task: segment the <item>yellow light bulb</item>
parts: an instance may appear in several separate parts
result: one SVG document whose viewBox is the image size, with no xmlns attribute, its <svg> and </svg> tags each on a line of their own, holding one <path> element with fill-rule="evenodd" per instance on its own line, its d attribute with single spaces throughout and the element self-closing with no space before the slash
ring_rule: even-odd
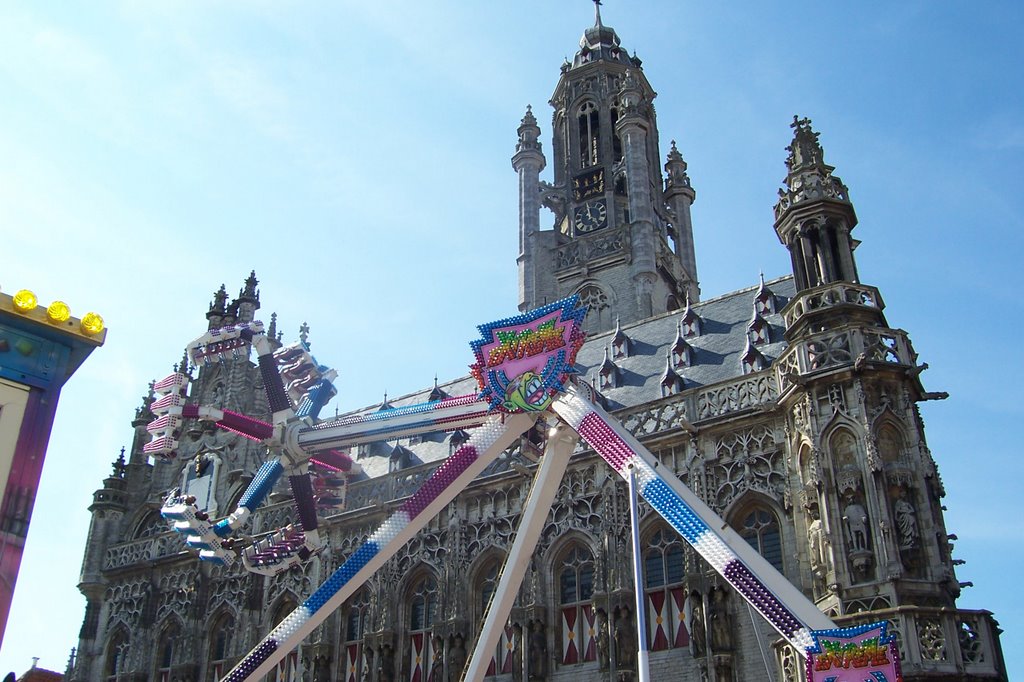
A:
<svg viewBox="0 0 1024 682">
<path fill-rule="evenodd" d="M 81 328 L 84 333 L 91 335 L 96 335 L 103 331 L 104 327 L 103 317 L 93 312 L 89 312 L 81 319 Z"/>
<path fill-rule="evenodd" d="M 48 318 L 52 323 L 57 324 L 67 321 L 70 317 L 70 310 L 66 303 L 59 301 L 53 301 L 48 307 L 46 312 Z"/>
<path fill-rule="evenodd" d="M 24 289 L 17 292 L 13 298 L 13 303 L 15 310 L 21 313 L 27 313 L 37 307 L 38 303 L 36 295 L 30 290 Z"/>
</svg>

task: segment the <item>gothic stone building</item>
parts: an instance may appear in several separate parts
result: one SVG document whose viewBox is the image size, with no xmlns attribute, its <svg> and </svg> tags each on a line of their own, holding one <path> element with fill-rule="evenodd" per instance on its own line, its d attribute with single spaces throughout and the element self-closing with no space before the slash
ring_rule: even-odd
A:
<svg viewBox="0 0 1024 682">
<path fill-rule="evenodd" d="M 672 144 L 662 174 L 653 90 L 640 65 L 599 17 L 561 73 L 551 101 L 553 183 L 539 180 L 546 163 L 537 120 L 526 111 L 512 161 L 520 191 L 519 307 L 525 310 L 576 292 L 589 307 L 589 340 L 577 358 L 580 379 L 593 385 L 601 401 L 670 468 L 839 625 L 886 620 L 898 638 L 907 680 L 1006 680 L 996 625 L 989 612 L 957 609 L 959 591 L 941 506 L 944 489 L 924 436 L 917 403 L 937 396 L 922 388 L 919 360 L 906 333 L 888 324 L 880 291 L 859 281 L 854 257 L 856 216 L 846 188 L 827 163 L 809 121 L 797 119 L 773 226 L 792 259 L 792 274 L 701 301 L 689 213 L 695 197 L 680 152 Z M 142 454 L 150 414 L 145 401 L 132 422 L 136 439 L 95 495 L 80 584 L 88 604 L 71 680 L 211 680 L 219 678 L 342 561 L 468 436 L 460 431 L 368 444 L 351 453 L 362 471 L 348 483 L 346 506 L 325 516 L 329 548 L 303 568 L 271 578 L 199 563 L 157 513 L 166 490 L 187 484 L 213 517 L 230 511 L 266 454 L 258 444 L 196 423 L 183 437 L 178 460 L 152 462 Z M 644 590 L 653 680 L 800 680 L 800 660 L 657 516 L 642 508 L 643 585 L 635 587 L 630 573 L 627 491 L 600 459 L 581 445 L 571 463 L 488 674 L 500 682 L 635 679 L 634 589 Z M 545 434 L 540 429 L 526 435 L 306 640 L 269 678 L 358 682 L 455 682 L 460 677 L 521 512 Z M 269 418 L 258 373 L 245 357 L 197 370 L 189 399 Z M 230 304 L 222 286 L 206 316 L 210 328 L 252 319 L 260 304 L 254 275 Z M 257 536 L 288 523 L 292 509 L 283 488 L 252 520 L 249 532 Z M 476 390 L 468 376 L 369 409 L 384 409 Z M 540 225 L 544 207 L 554 214 L 553 224 Z"/>
</svg>

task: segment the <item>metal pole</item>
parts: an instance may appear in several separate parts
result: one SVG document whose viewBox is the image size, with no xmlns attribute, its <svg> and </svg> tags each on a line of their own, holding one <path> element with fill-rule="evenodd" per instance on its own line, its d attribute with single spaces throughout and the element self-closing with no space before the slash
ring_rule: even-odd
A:
<svg viewBox="0 0 1024 682">
<path fill-rule="evenodd" d="M 642 571 L 642 557 L 640 545 L 638 501 L 635 477 L 635 469 L 630 467 L 628 480 L 633 559 L 633 574 L 635 589 L 635 607 L 638 649 L 637 653 L 638 675 L 638 682 L 650 682 L 645 611 L 644 606 L 644 587 Z"/>
</svg>

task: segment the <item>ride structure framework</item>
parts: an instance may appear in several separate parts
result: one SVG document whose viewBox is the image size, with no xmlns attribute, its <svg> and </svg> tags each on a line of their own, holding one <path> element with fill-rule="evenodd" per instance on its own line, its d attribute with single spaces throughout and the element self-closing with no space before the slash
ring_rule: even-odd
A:
<svg viewBox="0 0 1024 682">
<path fill-rule="evenodd" d="M 899 654 L 885 623 L 840 629 L 670 471 L 666 472 L 655 457 L 598 404 L 590 388 L 573 380 L 573 364 L 584 339 L 582 324 L 586 311 L 574 296 L 529 312 L 478 327 L 482 337 L 471 343 L 476 362 L 470 368 L 480 387 L 479 393 L 318 423 L 318 412 L 334 394 L 334 371 L 318 364 L 301 343 L 275 350 L 259 322 L 212 331 L 189 344 L 189 358 L 196 364 L 255 348 L 273 419 L 272 424 L 218 408 L 186 404 L 187 377 L 175 373 L 155 386 L 162 395 L 153 405 L 152 439 L 145 452 L 160 457 L 174 457 L 175 434 L 183 418 L 203 419 L 267 445 L 272 456 L 258 471 L 235 511 L 214 523 L 187 496 L 172 490 L 162 512 L 203 559 L 229 565 L 240 557 L 246 569 L 269 576 L 306 561 L 322 549 L 310 471 L 318 468 L 346 476 L 358 468 L 343 450 L 368 441 L 472 427 L 472 435 L 349 558 L 227 674 L 225 682 L 255 680 L 269 672 L 518 438 L 541 422 L 549 428 L 547 443 L 513 542 L 463 679 L 475 682 L 483 679 L 571 455 L 580 439 L 626 481 L 633 479 L 638 493 L 794 648 L 806 657 L 808 682 L 900 682 Z M 289 475 L 299 522 L 245 547 L 234 537 L 284 473 Z"/>
</svg>

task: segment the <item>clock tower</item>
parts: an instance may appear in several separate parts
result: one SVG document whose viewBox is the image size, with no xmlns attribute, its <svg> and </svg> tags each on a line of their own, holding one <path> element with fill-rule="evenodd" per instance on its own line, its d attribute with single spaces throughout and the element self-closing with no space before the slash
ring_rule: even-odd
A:
<svg viewBox="0 0 1024 682">
<path fill-rule="evenodd" d="M 603 24 L 597 2 L 595 24 L 585 31 L 573 60 L 565 62 L 550 102 L 554 110 L 552 121 L 553 182 L 539 180 L 547 161 L 539 143 L 540 129 L 529 107 L 518 130 L 519 139 L 512 163 L 519 176 L 520 208 L 520 310 L 527 310 L 576 292 L 589 307 L 587 330 L 594 333 L 611 329 L 617 319 L 624 324 L 681 307 L 699 298 L 690 214 L 695 195 L 686 173 L 686 164 L 673 142 L 665 167 L 668 177 L 664 179 L 659 162 L 658 128 L 653 103 L 656 94 L 643 72 L 640 59 L 624 50 L 614 29 Z M 547 207 L 555 218 L 549 228 L 541 229 L 540 207 Z"/>
</svg>

